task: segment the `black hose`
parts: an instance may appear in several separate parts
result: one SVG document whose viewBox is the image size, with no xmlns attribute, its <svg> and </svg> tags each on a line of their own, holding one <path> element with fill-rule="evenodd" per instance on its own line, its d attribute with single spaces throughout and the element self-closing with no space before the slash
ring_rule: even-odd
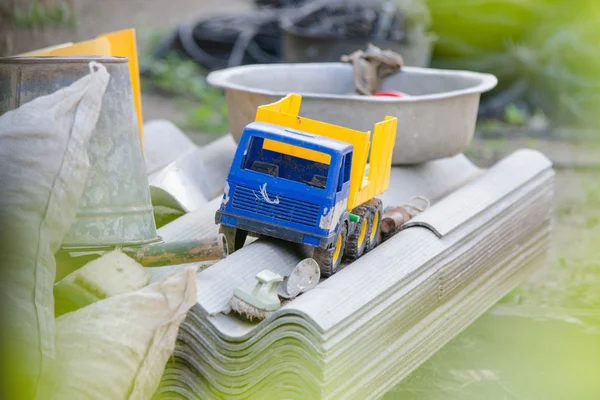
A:
<svg viewBox="0 0 600 400">
<path fill-rule="evenodd" d="M 224 68 L 223 59 L 212 55 L 203 50 L 198 44 L 194 37 L 194 32 L 197 26 L 196 24 L 184 24 L 179 27 L 178 32 L 179 40 L 186 54 L 195 61 L 209 69 L 215 69 Z"/>
<path fill-rule="evenodd" d="M 281 60 L 279 21 L 279 11 L 267 10 L 261 10 L 249 14 L 239 15 L 212 16 L 188 23 L 181 24 L 152 54 L 155 59 L 163 58 L 169 52 L 173 50 L 180 51 L 207 69 L 212 70 L 249 63 L 275 63 Z"/>
<path fill-rule="evenodd" d="M 259 8 L 274 8 L 278 9 L 287 8 L 296 8 L 315 0 L 255 0 L 254 3 Z"/>
</svg>

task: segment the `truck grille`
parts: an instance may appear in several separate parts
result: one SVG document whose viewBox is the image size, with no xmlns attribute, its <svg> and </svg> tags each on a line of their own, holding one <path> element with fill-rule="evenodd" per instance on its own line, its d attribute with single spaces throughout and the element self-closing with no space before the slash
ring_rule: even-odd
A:
<svg viewBox="0 0 600 400">
<path fill-rule="evenodd" d="M 254 189 L 240 185 L 237 185 L 234 191 L 232 202 L 232 207 L 242 210 L 262 215 L 268 217 L 312 227 L 317 225 L 320 215 L 320 207 L 318 204 L 310 203 L 281 195 L 277 195 L 267 192 L 268 198 L 272 200 L 279 198 L 279 204 L 271 204 L 265 201 L 261 197 L 260 190 Z"/>
</svg>

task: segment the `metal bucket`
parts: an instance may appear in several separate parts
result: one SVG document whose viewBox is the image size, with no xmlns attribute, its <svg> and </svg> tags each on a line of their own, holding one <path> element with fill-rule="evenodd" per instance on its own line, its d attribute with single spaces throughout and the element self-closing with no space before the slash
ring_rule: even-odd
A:
<svg viewBox="0 0 600 400">
<path fill-rule="evenodd" d="M 89 61 L 100 62 L 106 67 L 111 77 L 103 99 L 102 108 L 96 127 L 90 139 L 88 151 L 90 169 L 85 190 L 80 201 L 77 218 L 63 242 L 63 248 L 86 249 L 120 246 L 134 246 L 160 241 L 155 224 L 133 96 L 127 57 L 78 56 L 74 57 L 15 57 L 0 59 L 0 115 L 38 97 L 50 94 L 89 74 Z"/>
</svg>

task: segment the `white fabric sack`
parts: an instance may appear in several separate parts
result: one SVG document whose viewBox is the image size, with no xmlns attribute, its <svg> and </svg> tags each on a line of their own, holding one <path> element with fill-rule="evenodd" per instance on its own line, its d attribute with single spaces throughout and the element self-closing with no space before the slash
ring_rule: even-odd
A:
<svg viewBox="0 0 600 400">
<path fill-rule="evenodd" d="M 0 281 L 0 293 L 7 330 L 4 344 L 12 353 L 3 359 L 13 374 L 11 384 L 29 392 L 19 394 L 29 398 L 34 395 L 41 371 L 55 355 L 53 297 L 53 286 L 56 268 L 54 256 L 75 218 L 79 200 L 85 187 L 89 168 L 87 147 L 101 110 L 102 100 L 110 77 L 104 66 L 94 63 L 90 65 L 91 73 L 69 86 L 46 96 L 39 97 L 0 116 L 0 219 L 2 225 L 2 259 L 3 275 Z"/>
<path fill-rule="evenodd" d="M 151 398 L 158 386 L 166 364 L 174 349 L 178 330 L 188 311 L 196 303 L 196 268 L 188 265 L 161 281 L 134 292 L 122 294 L 102 300 L 58 318 L 56 326 L 57 359 L 50 375 L 46 375 L 40 389 L 45 394 L 44 399 L 61 400 L 73 399 L 82 400 L 97 400 L 114 399 L 143 400 Z"/>
</svg>

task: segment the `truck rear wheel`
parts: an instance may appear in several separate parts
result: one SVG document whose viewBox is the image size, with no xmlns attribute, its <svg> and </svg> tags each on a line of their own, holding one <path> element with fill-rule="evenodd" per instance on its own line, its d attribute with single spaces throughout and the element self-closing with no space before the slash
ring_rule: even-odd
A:
<svg viewBox="0 0 600 400">
<path fill-rule="evenodd" d="M 320 267 L 321 276 L 325 277 L 329 277 L 336 273 L 340 267 L 346 245 L 347 233 L 347 225 L 344 223 L 341 227 L 333 247 L 328 249 L 319 248 L 315 248 L 313 257 Z"/>
<path fill-rule="evenodd" d="M 381 223 L 383 216 L 383 208 L 381 200 L 374 198 L 366 204 L 370 211 L 369 234 L 366 247 L 365 252 L 369 252 L 379 244 L 381 240 Z"/>
<path fill-rule="evenodd" d="M 367 205 L 363 205 L 352 210 L 352 214 L 359 215 L 360 219 L 356 224 L 353 230 L 348 235 L 347 243 L 344 254 L 346 259 L 349 261 L 353 261 L 359 258 L 364 253 L 367 246 L 370 233 L 369 229 L 373 218 L 372 212 Z"/>
</svg>

